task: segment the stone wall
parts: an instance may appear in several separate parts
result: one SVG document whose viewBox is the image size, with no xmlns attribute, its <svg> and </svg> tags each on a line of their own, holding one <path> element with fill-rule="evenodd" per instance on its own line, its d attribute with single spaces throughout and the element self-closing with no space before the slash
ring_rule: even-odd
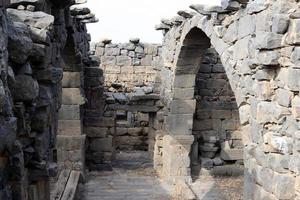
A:
<svg viewBox="0 0 300 200">
<path fill-rule="evenodd" d="M 56 149 L 56 136 L 58 132 L 59 111 L 62 104 L 66 104 L 68 97 L 63 97 L 64 102 L 60 101 L 64 95 L 62 88 L 63 71 L 66 69 L 64 55 L 66 48 L 66 43 L 70 42 L 69 38 L 74 38 L 76 45 L 71 49 L 79 54 L 77 59 L 88 60 L 87 54 L 89 49 L 88 36 L 83 22 L 91 22 L 96 20 L 85 16 L 82 12 L 78 20 L 77 15 L 70 14 L 70 1 L 16 1 L 12 3 L 4 1 L 9 8 L 3 8 L 3 1 L 0 3 L 0 42 L 1 46 L 0 67 L 1 72 L 0 91 L 0 136 L 1 140 L 0 149 L 0 199 L 8 200 L 13 199 L 31 200 L 50 199 L 50 177 L 56 176 L 58 171 L 57 158 L 61 157 L 61 152 Z M 75 144 L 65 143 L 64 145 L 72 146 Z M 74 65 L 68 68 L 73 69 Z"/>
<path fill-rule="evenodd" d="M 139 39 L 135 38 L 136 39 L 131 39 L 128 43 L 116 44 L 111 43 L 111 40 L 104 40 L 96 44 L 94 48 L 95 54 L 100 60 L 100 68 L 103 69 L 106 91 L 111 92 L 133 92 L 134 87 L 151 86 L 155 82 L 155 78 L 157 73 L 160 69 L 161 65 L 161 45 L 155 44 L 146 44 L 140 43 Z"/>
<path fill-rule="evenodd" d="M 161 91 L 163 101 L 169 110 L 165 116 L 165 131 L 169 135 L 163 137 L 162 154 L 163 162 L 162 167 L 163 175 L 166 179 L 185 178 L 190 174 L 190 160 L 186 156 L 193 142 L 192 136 L 193 116 L 196 106 L 194 96 L 195 80 L 201 58 L 205 49 L 213 46 L 218 53 L 235 96 L 238 109 L 244 146 L 245 174 L 244 199 L 299 199 L 299 172 L 298 168 L 299 160 L 298 143 L 299 138 L 297 134 L 299 130 L 298 110 L 299 100 L 298 93 L 299 89 L 298 72 L 298 56 L 299 34 L 297 34 L 299 25 L 299 15 L 298 2 L 293 0 L 286 1 L 280 0 L 274 0 L 263 1 L 255 0 L 253 1 L 229 1 L 225 8 L 196 5 L 191 5 L 192 11 L 179 11 L 177 16 L 170 20 L 164 20 L 156 28 L 164 31 L 164 40 L 162 56 L 164 64 L 160 74 L 162 82 Z"/>
<path fill-rule="evenodd" d="M 227 162 L 232 163 L 232 161 L 241 160 L 243 159 L 243 147 L 239 121 L 239 115 L 236 101 L 224 68 L 217 53 L 213 48 L 209 48 L 203 54 L 202 62 L 196 77 L 195 88 L 196 109 L 193 124 L 193 134 L 195 137 L 193 156 L 195 156 L 193 163 L 197 165 L 198 161 L 201 157 L 201 165 L 204 167 L 210 168 L 214 165 L 221 165 Z"/>
<path fill-rule="evenodd" d="M 112 44 L 110 40 L 104 40 L 99 43 L 95 44 L 91 50 L 94 60 L 100 63 L 100 69 L 103 70 L 104 77 L 104 81 L 101 86 L 101 94 L 90 94 L 91 102 L 104 102 L 103 107 L 97 109 L 103 113 L 99 113 L 98 119 L 102 121 L 96 124 L 91 123 L 91 116 L 86 122 L 86 126 L 85 130 L 88 137 L 88 143 L 87 160 L 91 169 L 100 169 L 110 163 L 116 151 L 148 150 L 149 142 L 149 129 L 150 113 L 155 113 L 159 108 L 158 101 L 159 97 L 154 90 L 155 78 L 160 66 L 161 57 L 159 56 L 161 47 L 155 44 L 141 44 L 138 39 L 131 39 L 129 43 L 119 44 Z"/>
</svg>

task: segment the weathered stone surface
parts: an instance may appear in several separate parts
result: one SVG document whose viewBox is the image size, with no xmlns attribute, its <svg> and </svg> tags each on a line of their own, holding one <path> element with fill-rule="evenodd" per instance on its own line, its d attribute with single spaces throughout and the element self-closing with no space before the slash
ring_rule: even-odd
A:
<svg viewBox="0 0 300 200">
<path fill-rule="evenodd" d="M 80 80 L 81 76 L 79 72 L 63 72 L 62 87 L 67 88 L 73 88 L 80 87 Z"/>
<path fill-rule="evenodd" d="M 272 32 L 279 33 L 279 34 L 283 34 L 287 31 L 289 24 L 289 19 L 287 15 L 281 14 L 276 14 L 273 19 L 272 28 Z"/>
<path fill-rule="evenodd" d="M 272 49 L 280 47 L 281 45 L 283 35 L 274 33 L 259 31 L 256 33 L 255 44 L 256 48 L 261 49 Z"/>
<path fill-rule="evenodd" d="M 15 77 L 16 81 L 15 85 L 13 87 L 13 91 L 12 91 L 14 99 L 17 101 L 32 101 L 37 98 L 37 97 L 39 93 L 39 86 L 36 80 L 35 80 L 30 76 L 24 75 L 20 75 Z"/>
<path fill-rule="evenodd" d="M 62 95 L 62 103 L 66 105 L 81 105 L 85 103 L 85 100 L 81 93 L 80 89 L 76 88 L 63 88 Z"/>
<path fill-rule="evenodd" d="M 289 175 L 284 175 L 275 173 L 273 180 L 274 182 L 274 193 L 277 198 L 282 199 L 289 199 L 293 197 L 295 192 L 294 189 L 295 183 L 295 179 L 293 176 Z M 288 186 L 290 187 L 285 187 Z"/>
<path fill-rule="evenodd" d="M 21 23 L 15 22 L 13 26 L 9 28 L 9 44 L 8 48 L 10 59 L 15 62 L 19 64 L 24 64 L 27 60 L 33 47 L 32 41 L 29 34 L 30 34 L 28 28 L 25 24 Z"/>
<path fill-rule="evenodd" d="M 126 56 L 117 56 L 116 59 L 116 64 L 119 66 L 130 66 L 131 64 L 131 58 Z"/>
<path fill-rule="evenodd" d="M 289 44 L 299 44 L 300 42 L 299 30 L 300 28 L 300 19 L 292 19 L 291 21 L 290 19 L 290 24 L 288 32 L 288 37 L 287 35 L 286 42 Z"/>
<path fill-rule="evenodd" d="M 32 26 L 36 28 L 42 29 L 46 29 L 48 30 L 52 28 L 54 22 L 54 18 L 53 16 L 40 11 L 36 12 L 25 11 L 13 9 L 7 9 L 7 12 L 12 19 L 13 21 L 22 22 L 28 25 Z"/>
<path fill-rule="evenodd" d="M 90 147 L 91 150 L 93 151 L 100 152 L 104 151 L 108 152 L 112 151 L 112 137 L 109 137 L 105 138 L 101 138 L 95 139 L 91 142 Z"/>
<path fill-rule="evenodd" d="M 63 70 L 59 68 L 51 67 L 44 70 L 40 70 L 36 72 L 37 80 L 40 82 L 50 83 L 55 84 L 61 81 L 63 77 Z"/>
<path fill-rule="evenodd" d="M 282 89 L 278 88 L 280 89 L 276 90 L 276 94 L 277 102 L 281 105 L 287 107 L 289 107 L 291 105 L 291 101 L 293 97 L 293 93 L 287 90 Z"/>
</svg>

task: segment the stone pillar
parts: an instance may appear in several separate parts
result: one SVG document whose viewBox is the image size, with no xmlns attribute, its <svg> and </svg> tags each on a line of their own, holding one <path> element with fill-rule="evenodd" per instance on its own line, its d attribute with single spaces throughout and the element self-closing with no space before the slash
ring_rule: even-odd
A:
<svg viewBox="0 0 300 200">
<path fill-rule="evenodd" d="M 162 175 L 166 181 L 171 181 L 173 184 L 180 180 L 187 182 L 191 181 L 191 159 L 190 157 L 192 145 L 194 142 L 194 136 L 192 135 L 193 121 L 193 116 L 195 111 L 196 105 L 196 101 L 193 97 L 193 92 L 182 92 L 186 94 L 184 95 L 180 94 L 183 90 L 188 88 L 193 90 L 195 83 L 195 74 L 183 74 L 175 76 L 174 81 L 174 99 L 170 102 L 168 106 L 169 112 L 165 119 L 165 127 L 168 134 L 163 137 L 163 164 Z"/>
<path fill-rule="evenodd" d="M 166 135 L 163 139 L 163 164 L 162 175 L 165 180 L 169 182 L 174 183 L 179 180 L 183 180 L 187 182 L 191 181 L 190 157 L 189 156 L 191 149 L 191 145 L 193 144 L 194 140 L 194 136 L 190 135 Z"/>
<path fill-rule="evenodd" d="M 81 110 L 81 106 L 85 101 L 81 91 L 82 85 L 82 78 L 83 72 L 64 72 L 62 83 L 63 88 L 62 91 L 62 105 L 59 114 L 58 132 L 57 139 L 57 160 L 61 167 L 80 171 L 84 174 L 85 158 L 85 141 L 86 137 L 83 134 L 83 126 Z"/>
</svg>

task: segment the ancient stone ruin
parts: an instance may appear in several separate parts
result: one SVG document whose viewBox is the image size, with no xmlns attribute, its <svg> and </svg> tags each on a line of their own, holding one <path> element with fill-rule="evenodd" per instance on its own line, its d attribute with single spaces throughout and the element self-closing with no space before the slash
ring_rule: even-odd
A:
<svg viewBox="0 0 300 200">
<path fill-rule="evenodd" d="M 0 0 L 0 200 L 132 199 L 176 199 L 180 200 L 203 199 L 287 200 L 300 198 L 300 78 L 300 34 L 300 3 L 295 0 L 223 0 L 221 6 L 190 5 L 190 10 L 181 10 L 173 19 L 162 19 L 156 29 L 162 31 L 164 37 L 162 44 L 149 44 L 132 37 L 127 43 L 116 44 L 108 38 L 92 44 L 85 24 L 99 21 L 88 8 L 84 7 L 85 0 Z M 223 172 L 228 173 L 244 176 L 243 191 L 238 189 L 239 198 L 224 196 L 216 189 L 221 179 L 204 179 L 205 173 L 210 174 Z M 139 170 L 150 167 L 154 171 L 148 172 Z M 225 182 L 232 179 L 224 178 Z"/>
</svg>

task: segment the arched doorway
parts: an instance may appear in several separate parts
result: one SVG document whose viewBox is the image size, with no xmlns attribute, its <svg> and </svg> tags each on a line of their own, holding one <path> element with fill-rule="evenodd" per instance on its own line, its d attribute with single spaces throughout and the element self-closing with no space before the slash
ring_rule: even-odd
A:
<svg viewBox="0 0 300 200">
<path fill-rule="evenodd" d="M 175 56 L 172 62 L 173 66 L 169 67 L 173 81 L 170 85 L 166 84 L 163 88 L 162 93 L 168 109 L 167 115 L 165 119 L 165 125 L 167 134 L 163 139 L 163 150 L 162 159 L 163 163 L 162 172 L 162 176 L 169 181 L 173 180 L 176 185 L 181 179 L 188 183 L 192 174 L 198 176 L 199 174 L 199 169 L 213 169 L 222 167 L 224 165 L 243 164 L 243 151 L 244 145 L 242 141 L 242 128 L 239 117 L 239 105 L 236 101 L 234 92 L 231 86 L 233 79 L 230 80 L 231 76 L 227 76 L 227 72 L 223 65 L 219 55 L 211 43 L 211 39 L 198 27 L 194 27 L 185 33 L 182 33 L 180 48 L 176 50 Z M 239 165 L 239 174 L 243 174 L 243 166 Z M 224 173 L 228 173 L 228 169 L 224 168 Z"/>
</svg>

